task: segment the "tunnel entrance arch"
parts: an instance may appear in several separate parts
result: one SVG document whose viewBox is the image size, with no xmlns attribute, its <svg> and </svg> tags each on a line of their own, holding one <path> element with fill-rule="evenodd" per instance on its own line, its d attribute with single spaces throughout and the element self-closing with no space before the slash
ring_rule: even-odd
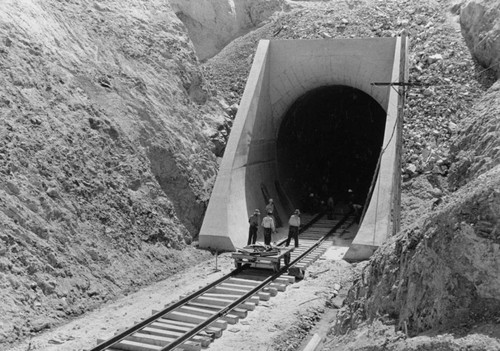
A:
<svg viewBox="0 0 500 351">
<path fill-rule="evenodd" d="M 364 149 L 380 153 L 380 162 L 374 179 L 373 194 L 365 205 L 366 211 L 362 222 L 344 257 L 349 260 L 360 260 L 368 258 L 387 238 L 399 229 L 400 163 L 403 95 L 397 85 L 407 82 L 407 37 L 389 38 L 339 39 L 319 40 L 263 40 L 259 44 L 217 176 L 199 236 L 199 247 L 232 250 L 245 244 L 248 233 L 248 218 L 256 208 L 264 211 L 268 198 L 275 198 L 275 210 L 285 222 L 292 210 L 291 206 L 300 206 L 300 183 L 305 177 L 298 177 L 291 172 L 295 156 L 292 148 L 298 142 L 284 132 L 292 114 L 298 115 L 300 103 L 313 106 L 318 115 L 326 116 L 321 108 L 330 105 L 332 100 L 345 105 L 339 111 L 349 111 L 346 104 L 350 95 L 355 97 L 350 110 L 365 106 L 362 111 L 371 111 L 367 106 L 379 107 L 371 102 L 360 104 L 358 99 L 366 92 L 386 111 L 381 114 L 381 121 L 385 120 L 384 132 L 371 132 L 383 138 L 383 146 L 369 147 Z M 344 135 L 346 128 L 334 129 L 342 134 L 335 140 L 359 141 L 366 146 L 367 141 L 360 132 L 362 128 L 374 125 L 365 123 L 355 128 L 346 129 L 358 133 L 353 136 Z M 341 168 L 351 167 L 351 162 L 347 162 L 349 148 L 344 148 L 334 163 Z M 316 140 L 324 128 L 322 118 L 316 125 L 322 127 L 308 132 L 311 140 Z M 376 161 L 374 157 L 354 171 L 365 174 L 372 173 L 366 165 Z M 340 89 L 335 98 L 328 96 L 314 100 L 330 89 Z M 319 180 L 325 173 L 315 170 L 324 162 L 313 162 L 308 174 L 320 172 Z M 315 114 L 308 114 L 302 121 L 314 120 Z M 322 149 L 309 148 L 317 153 L 328 154 Z M 365 113 L 346 113 L 350 116 L 361 116 Z M 354 185 L 364 183 L 365 190 L 368 182 L 360 180 Z M 293 186 L 287 183 L 291 173 Z M 355 157 L 363 153 L 358 151 L 351 154 Z M 357 123 L 348 119 L 353 127 Z M 345 196 L 338 190 L 338 196 Z M 337 185 L 332 188 L 343 188 Z"/>
<path fill-rule="evenodd" d="M 285 114 L 279 127 L 276 146 L 277 156 L 278 179 L 287 197 L 287 208 L 297 207 L 309 212 L 316 212 L 321 201 L 326 201 L 331 195 L 338 206 L 345 206 L 351 199 L 360 204 L 365 204 L 382 146 L 387 113 L 374 98 L 359 89 L 342 85 L 331 85 L 317 88 L 306 93 L 297 99 Z"/>
</svg>

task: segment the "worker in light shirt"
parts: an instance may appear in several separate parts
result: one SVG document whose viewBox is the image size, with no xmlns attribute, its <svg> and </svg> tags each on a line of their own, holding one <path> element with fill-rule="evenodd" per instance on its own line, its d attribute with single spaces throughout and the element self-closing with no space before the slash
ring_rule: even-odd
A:
<svg viewBox="0 0 500 351">
<path fill-rule="evenodd" d="M 300 212 L 297 208 L 289 219 L 289 228 L 288 237 L 286 241 L 286 245 L 284 246 L 288 247 L 292 238 L 294 239 L 295 247 L 299 246 L 298 242 L 298 238 L 300 223 Z"/>
<path fill-rule="evenodd" d="M 271 213 L 268 212 L 266 217 L 263 218 L 262 224 L 261 224 L 264 229 L 264 241 L 265 245 L 270 245 L 271 243 L 271 239 L 272 233 L 276 232 L 274 220 Z"/>
</svg>

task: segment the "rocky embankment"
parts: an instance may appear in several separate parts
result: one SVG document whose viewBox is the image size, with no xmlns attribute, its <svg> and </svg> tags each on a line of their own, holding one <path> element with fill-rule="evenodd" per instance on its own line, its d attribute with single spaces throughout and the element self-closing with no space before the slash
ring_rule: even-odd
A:
<svg viewBox="0 0 500 351">
<path fill-rule="evenodd" d="M 50 327 L 69 317 L 78 315 L 116 296 L 167 276 L 208 255 L 191 249 L 190 245 L 198 230 L 217 168 L 214 145 L 209 138 L 229 118 L 207 89 L 191 42 L 184 26 L 165 1 L 8 1 L 0 1 L 0 315 L 0 345 Z"/>
<path fill-rule="evenodd" d="M 450 140 L 449 167 L 448 177 L 440 182 L 447 194 L 432 206 L 427 208 L 426 215 L 408 225 L 395 237 L 376 252 L 351 290 L 335 327 L 336 333 L 344 333 L 355 328 L 367 320 L 372 322 L 379 321 L 387 325 L 395 324 L 395 330 L 402 333 L 392 333 L 390 337 L 380 338 L 372 343 L 373 350 L 409 350 L 416 345 L 447 350 L 471 349 L 476 350 L 497 350 L 500 346 L 498 324 L 500 320 L 500 187 L 500 82 L 496 81 L 473 100 L 473 108 L 462 114 L 457 124 L 458 130 Z M 499 56 L 498 51 L 488 52 L 476 44 L 481 38 L 498 37 L 500 19 L 497 15 L 492 21 L 488 14 L 498 13 L 500 1 L 471 1 L 463 4 L 460 19 L 463 34 L 470 46 L 475 46 L 472 56 L 482 55 L 490 59 L 478 60 L 487 67 L 478 67 L 479 72 L 493 69 L 492 64 Z M 421 336 L 403 341 L 406 337 L 420 335 L 424 332 L 428 335 L 442 335 L 440 340 Z M 474 76 L 468 82 L 479 81 L 480 76 Z M 347 342 L 346 347 L 352 347 L 356 342 Z"/>
<path fill-rule="evenodd" d="M 462 33 L 471 52 L 475 59 L 487 70 L 491 70 L 496 73 L 497 78 L 500 77 L 500 38 L 499 34 L 500 16 L 500 6 L 497 1 L 472 0 L 474 1 L 464 1 L 457 5 L 460 9 L 460 21 Z"/>
</svg>

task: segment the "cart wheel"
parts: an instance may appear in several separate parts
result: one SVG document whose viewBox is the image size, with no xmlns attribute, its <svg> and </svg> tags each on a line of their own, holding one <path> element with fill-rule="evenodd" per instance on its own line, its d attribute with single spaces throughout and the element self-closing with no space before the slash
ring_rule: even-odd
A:
<svg viewBox="0 0 500 351">
<path fill-rule="evenodd" d="M 290 261 L 290 253 L 287 253 L 284 257 L 284 261 L 285 265 L 289 265 Z"/>
<path fill-rule="evenodd" d="M 274 272 L 278 272 L 280 268 L 280 263 L 279 261 L 275 263 L 274 266 Z"/>
</svg>

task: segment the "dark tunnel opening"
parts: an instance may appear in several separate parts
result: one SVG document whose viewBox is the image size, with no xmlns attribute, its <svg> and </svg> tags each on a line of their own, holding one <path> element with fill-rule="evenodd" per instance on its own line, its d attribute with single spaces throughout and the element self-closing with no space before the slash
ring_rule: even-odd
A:
<svg viewBox="0 0 500 351">
<path fill-rule="evenodd" d="M 382 146 L 386 117 L 386 112 L 372 97 L 358 89 L 345 86 L 329 86 L 315 89 L 305 94 L 296 101 L 287 112 L 280 127 L 277 142 L 277 156 L 279 180 L 287 197 L 293 204 L 288 203 L 286 207 L 298 207 L 307 212 L 317 212 L 321 206 L 326 207 L 329 196 L 333 197 L 336 207 L 344 206 L 350 202 L 364 205 L 368 194 Z"/>
</svg>

